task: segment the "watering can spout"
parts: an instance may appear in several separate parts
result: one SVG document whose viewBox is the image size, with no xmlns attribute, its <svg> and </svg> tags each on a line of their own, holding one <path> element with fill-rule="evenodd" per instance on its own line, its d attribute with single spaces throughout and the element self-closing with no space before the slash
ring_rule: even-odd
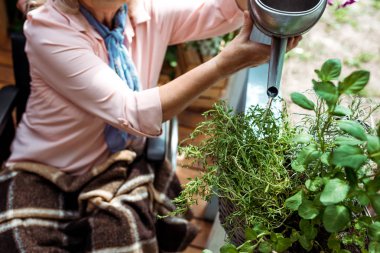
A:
<svg viewBox="0 0 380 253">
<path fill-rule="evenodd" d="M 288 39 L 286 38 L 272 37 L 271 54 L 271 56 L 269 64 L 268 81 L 267 86 L 267 93 L 268 97 L 272 97 L 272 98 L 276 97 L 279 93 L 281 81 L 281 78 L 283 66 L 287 44 Z"/>
<path fill-rule="evenodd" d="M 306 32 L 314 26 L 323 14 L 328 0 L 249 0 L 249 10 L 252 17 L 255 22 L 255 26 L 263 33 L 271 37 L 272 37 L 271 56 L 269 66 L 267 89 L 267 95 L 271 98 L 276 97 L 279 93 L 282 71 L 287 45 L 288 38 L 300 35 Z"/>
</svg>

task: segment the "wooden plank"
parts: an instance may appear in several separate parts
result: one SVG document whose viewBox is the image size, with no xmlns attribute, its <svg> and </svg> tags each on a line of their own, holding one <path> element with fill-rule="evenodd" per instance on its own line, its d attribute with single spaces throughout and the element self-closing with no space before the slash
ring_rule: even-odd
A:
<svg viewBox="0 0 380 253">
<path fill-rule="evenodd" d="M 0 43 L 0 48 L 7 49 L 11 48 L 10 47 L 9 37 L 8 34 L 8 18 L 6 4 L 5 0 L 0 0 Z"/>
<path fill-rule="evenodd" d="M 183 74 L 196 67 L 202 64 L 202 60 L 200 56 L 196 50 L 192 47 L 185 44 L 181 44 L 177 46 L 177 60 L 181 70 L 182 74 Z"/>
<path fill-rule="evenodd" d="M 217 87 L 211 87 L 205 91 L 200 95 L 203 97 L 216 98 L 220 98 L 223 90 L 221 88 Z"/>
<path fill-rule="evenodd" d="M 177 176 L 182 186 L 188 183 L 189 182 L 189 178 L 194 178 L 201 175 L 201 171 L 183 167 L 181 166 L 177 166 L 176 171 Z"/>
<path fill-rule="evenodd" d="M 201 219 L 194 219 L 190 221 L 201 229 L 200 230 L 198 234 L 194 240 L 192 241 L 191 246 L 204 249 L 206 247 L 208 238 L 209 237 L 212 225 L 212 223 Z"/>
<path fill-rule="evenodd" d="M 12 55 L 11 50 L 1 49 L 0 50 L 0 65 L 11 66 L 9 67 L 13 66 L 12 61 Z"/>
<path fill-rule="evenodd" d="M 188 138 L 189 138 L 190 134 L 194 131 L 193 130 L 192 128 L 188 128 L 180 126 L 179 127 L 179 144 L 183 145 L 182 144 L 182 140 L 183 141 Z"/>
<path fill-rule="evenodd" d="M 228 83 L 228 78 L 226 79 L 222 79 L 216 82 L 212 87 L 215 87 L 225 89 Z"/>
<path fill-rule="evenodd" d="M 205 139 L 206 138 L 202 135 L 197 136 L 195 139 L 191 139 L 189 138 L 191 133 L 195 130 L 193 129 L 180 126 L 179 129 L 179 145 L 181 146 L 185 146 L 191 144 L 196 145 L 200 143 L 201 141 Z"/>
<path fill-rule="evenodd" d="M 185 127 L 193 129 L 195 129 L 198 124 L 204 120 L 204 117 L 199 112 L 188 110 L 186 110 L 181 113 L 178 116 L 179 125 Z"/>
<path fill-rule="evenodd" d="M 14 82 L 13 68 L 9 66 L 1 65 L 0 66 L 0 82 L 3 83 L 10 84 L 14 84 L 15 80 Z"/>
<path fill-rule="evenodd" d="M 158 84 L 158 86 L 160 86 L 164 85 L 169 82 L 171 81 L 171 80 L 170 76 L 165 74 L 161 74 L 159 77 Z"/>
<path fill-rule="evenodd" d="M 214 103 L 218 101 L 218 99 L 214 98 L 208 98 L 200 97 L 194 101 L 188 108 L 189 109 L 194 111 L 203 112 L 208 110 L 212 108 L 214 104 Z"/>
<path fill-rule="evenodd" d="M 202 253 L 203 249 L 198 248 L 190 246 L 191 247 L 186 248 L 183 252 L 184 253 Z"/>
</svg>

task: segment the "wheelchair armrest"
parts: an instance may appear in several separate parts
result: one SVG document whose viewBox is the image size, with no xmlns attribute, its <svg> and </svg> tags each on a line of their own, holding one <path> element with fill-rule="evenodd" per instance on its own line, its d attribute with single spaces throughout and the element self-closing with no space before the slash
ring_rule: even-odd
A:
<svg viewBox="0 0 380 253">
<path fill-rule="evenodd" d="M 176 169 L 177 152 L 178 142 L 178 120 L 175 116 L 173 119 L 162 124 L 162 133 L 159 137 L 155 138 L 148 138 L 146 148 L 146 156 L 149 161 L 154 162 L 162 162 L 166 157 L 170 161 L 174 170 Z"/>
<path fill-rule="evenodd" d="M 167 147 L 166 142 L 167 144 L 167 140 L 168 128 L 167 130 L 168 125 L 166 122 L 162 124 L 162 131 L 161 135 L 155 138 L 147 138 L 146 151 L 146 157 L 149 161 L 154 162 L 160 162 L 164 161 L 165 158 L 167 153 Z"/>
<path fill-rule="evenodd" d="M 14 85 L 10 85 L 0 89 L 0 135 L 2 135 L 4 129 L 8 121 L 11 117 L 12 112 L 16 105 L 16 101 L 18 92 L 18 87 L 17 89 Z"/>
</svg>

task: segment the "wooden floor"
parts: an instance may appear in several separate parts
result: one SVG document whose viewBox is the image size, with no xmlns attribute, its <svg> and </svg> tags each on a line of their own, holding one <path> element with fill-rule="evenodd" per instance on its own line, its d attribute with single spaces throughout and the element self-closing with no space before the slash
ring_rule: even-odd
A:
<svg viewBox="0 0 380 253">
<path fill-rule="evenodd" d="M 12 67 L 12 63 L 11 52 L 9 48 L 9 42 L 8 42 L 4 44 L 0 44 L 0 88 L 5 85 L 8 84 L 12 84 L 14 83 L 14 79 Z"/>
</svg>

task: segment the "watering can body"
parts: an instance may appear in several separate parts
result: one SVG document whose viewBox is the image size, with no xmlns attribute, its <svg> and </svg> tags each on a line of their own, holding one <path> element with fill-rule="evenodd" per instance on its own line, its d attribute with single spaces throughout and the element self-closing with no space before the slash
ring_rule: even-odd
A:
<svg viewBox="0 0 380 253">
<path fill-rule="evenodd" d="M 327 0 L 249 0 L 249 10 L 252 18 L 255 22 L 255 26 L 262 32 L 272 38 L 271 49 L 271 56 L 269 64 L 267 91 L 267 95 L 270 97 L 275 97 L 278 95 L 281 79 L 283 65 L 287 44 L 287 38 L 303 34 L 312 28 L 318 21 L 326 8 Z"/>
</svg>

